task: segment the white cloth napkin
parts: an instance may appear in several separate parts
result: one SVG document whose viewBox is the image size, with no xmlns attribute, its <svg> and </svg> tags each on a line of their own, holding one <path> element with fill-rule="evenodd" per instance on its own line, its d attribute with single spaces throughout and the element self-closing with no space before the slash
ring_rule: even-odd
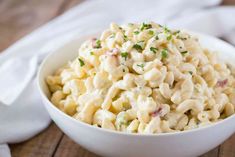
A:
<svg viewBox="0 0 235 157">
<path fill-rule="evenodd" d="M 169 27 L 184 28 L 203 32 L 217 36 L 222 36 L 231 42 L 235 44 L 235 24 L 233 16 L 235 15 L 235 7 L 219 7 L 221 0 L 205 0 L 201 1 L 197 0 L 150 0 L 146 1 L 142 0 L 94 0 L 92 1 L 87 1 L 73 8 L 54 20 L 36 30 L 7 49 L 0 55 L 0 145 L 0 157 L 6 157 L 10 156 L 10 151 L 6 144 L 20 142 L 30 138 L 46 128 L 50 122 L 50 118 L 43 107 L 35 85 L 35 75 L 38 65 L 45 55 L 72 39 L 84 35 L 99 31 L 108 27 L 110 22 L 122 23 L 137 22 L 143 22 L 154 21 L 159 23 L 168 25 Z"/>
</svg>

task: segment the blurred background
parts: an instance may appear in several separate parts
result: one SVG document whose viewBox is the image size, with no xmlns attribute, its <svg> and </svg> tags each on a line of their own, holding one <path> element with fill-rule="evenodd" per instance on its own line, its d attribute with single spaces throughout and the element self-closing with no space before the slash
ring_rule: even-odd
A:
<svg viewBox="0 0 235 157">
<path fill-rule="evenodd" d="M 0 0 L 0 52 L 4 50 L 18 40 L 29 33 L 56 17 L 60 15 L 74 6 L 79 5 L 86 0 Z M 75 156 L 84 157 L 97 157 L 97 156 L 87 151 L 76 144 L 61 132 L 53 122 L 47 129 L 35 137 L 23 143 L 15 144 L 10 145 L 11 151 L 13 157 L 50 157 L 54 156 L 59 157 L 77 157 Z M 204 157 L 235 157 L 235 135 L 232 137 L 222 145 L 202 156 Z M 235 6 L 235 0 L 225 0 L 220 4 L 223 6 Z"/>
</svg>

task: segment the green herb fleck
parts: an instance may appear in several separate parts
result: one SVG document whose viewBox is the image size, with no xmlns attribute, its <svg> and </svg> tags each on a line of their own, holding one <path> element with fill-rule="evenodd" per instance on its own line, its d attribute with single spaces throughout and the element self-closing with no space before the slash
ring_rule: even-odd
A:
<svg viewBox="0 0 235 157">
<path fill-rule="evenodd" d="M 78 58 L 78 60 L 80 64 L 81 67 L 85 65 L 84 61 L 82 59 Z"/>
<path fill-rule="evenodd" d="M 123 72 L 125 72 L 125 69 L 122 69 Z"/>
<path fill-rule="evenodd" d="M 128 55 L 128 53 L 126 52 L 122 52 L 121 55 L 121 57 L 125 58 L 125 61 L 127 59 Z"/>
<path fill-rule="evenodd" d="M 167 39 L 168 41 L 172 39 L 172 35 L 169 29 L 165 26 L 164 26 L 163 30 L 164 28 L 164 33 L 167 37 Z"/>
<path fill-rule="evenodd" d="M 193 75 L 193 72 L 191 71 L 188 72 L 192 75 Z"/>
<path fill-rule="evenodd" d="M 176 30 L 178 31 L 173 32 L 173 35 L 175 35 L 181 32 L 179 31 L 181 30 Z"/>
<path fill-rule="evenodd" d="M 188 53 L 188 51 L 182 51 L 181 54 L 184 55 Z"/>
<path fill-rule="evenodd" d="M 144 41 L 141 41 L 137 42 L 137 43 L 133 45 L 133 48 L 140 52 L 143 51 Z"/>
<path fill-rule="evenodd" d="M 94 55 L 94 51 L 93 53 L 91 50 L 90 55 Z"/>
<path fill-rule="evenodd" d="M 156 53 L 158 49 L 154 47 L 150 47 L 150 51 L 151 51 L 156 54 Z"/>
<path fill-rule="evenodd" d="M 182 37 L 178 36 L 175 38 L 183 40 L 187 40 L 187 38 L 186 37 Z"/>
<path fill-rule="evenodd" d="M 96 42 L 94 48 L 101 48 L 101 41 L 100 40 L 96 40 Z"/>
<path fill-rule="evenodd" d="M 143 31 L 143 30 L 152 28 L 152 25 L 150 24 L 141 23 L 143 24 L 141 25 L 140 30 Z"/>
<path fill-rule="evenodd" d="M 163 59 L 168 57 L 168 54 L 167 49 L 163 49 L 161 53 L 161 55 Z"/>
<path fill-rule="evenodd" d="M 137 31 L 132 32 L 136 35 L 137 35 L 141 32 Z"/>
<path fill-rule="evenodd" d="M 156 40 L 159 40 L 159 38 L 157 34 L 155 37 Z"/>
<path fill-rule="evenodd" d="M 153 34 L 154 36 L 154 31 L 150 30 L 149 29 L 148 34 L 152 36 Z"/>
<path fill-rule="evenodd" d="M 172 35 L 170 33 L 167 37 L 167 39 L 168 41 L 172 39 Z"/>
<path fill-rule="evenodd" d="M 143 72 L 144 70 L 144 64 L 137 64 L 137 66 L 142 68 Z"/>
<path fill-rule="evenodd" d="M 165 33 L 169 33 L 170 31 L 165 25 L 164 27 L 164 31 Z"/>
<path fill-rule="evenodd" d="M 127 124 L 128 127 L 132 121 L 128 121 Z"/>
<path fill-rule="evenodd" d="M 136 44 L 134 44 L 133 47 L 135 49 L 138 51 L 142 51 L 144 49 L 140 46 L 142 45 Z"/>
<path fill-rule="evenodd" d="M 124 35 L 124 41 L 127 41 L 128 39 L 126 35 Z"/>
</svg>

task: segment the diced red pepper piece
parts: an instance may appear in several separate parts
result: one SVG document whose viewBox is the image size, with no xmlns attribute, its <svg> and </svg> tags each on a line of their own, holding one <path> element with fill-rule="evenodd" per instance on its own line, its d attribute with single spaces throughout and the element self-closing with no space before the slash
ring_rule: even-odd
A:
<svg viewBox="0 0 235 157">
<path fill-rule="evenodd" d="M 161 114 L 162 108 L 160 107 L 153 112 L 151 114 L 152 117 L 160 116 Z"/>
<path fill-rule="evenodd" d="M 228 81 L 228 79 L 223 80 L 217 81 L 217 85 L 218 87 L 222 87 L 222 88 L 227 85 Z"/>
</svg>

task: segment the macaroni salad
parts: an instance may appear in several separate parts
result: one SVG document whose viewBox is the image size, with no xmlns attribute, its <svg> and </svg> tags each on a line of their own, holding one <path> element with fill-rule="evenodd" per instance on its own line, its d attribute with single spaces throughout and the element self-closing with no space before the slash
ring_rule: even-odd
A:
<svg viewBox="0 0 235 157">
<path fill-rule="evenodd" d="M 150 134 L 155 133 L 164 133 L 182 131 L 197 128 L 217 122 L 233 114 L 235 106 L 235 80 L 231 68 L 219 59 L 215 53 L 201 47 L 198 39 L 182 30 L 171 30 L 156 23 L 150 22 L 150 23 L 119 25 L 112 23 L 109 29 L 105 30 L 99 38 L 93 38 L 83 43 L 78 50 L 78 57 L 59 70 L 52 76 L 48 76 L 46 80 L 52 94 L 51 99 L 52 103 L 62 111 L 76 119 L 95 126 L 108 129 L 125 132 Z"/>
</svg>

